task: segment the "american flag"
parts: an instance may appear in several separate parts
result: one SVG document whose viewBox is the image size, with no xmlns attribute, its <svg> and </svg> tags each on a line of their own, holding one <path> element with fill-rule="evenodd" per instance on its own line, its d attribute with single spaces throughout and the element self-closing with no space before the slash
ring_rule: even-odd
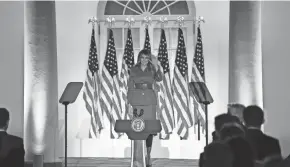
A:
<svg viewBox="0 0 290 167">
<path fill-rule="evenodd" d="M 195 53 L 193 61 L 191 78 L 191 82 L 205 82 L 205 72 L 204 67 L 203 48 L 202 39 L 200 27 L 199 26 L 197 30 L 198 32 L 197 37 L 197 41 L 195 51 Z M 198 124 L 199 127 L 197 128 L 200 128 L 200 125 L 204 130 L 205 126 L 205 109 L 203 104 L 201 104 L 196 100 L 192 91 L 189 92 L 190 100 L 190 106 L 191 112 L 195 113 L 194 114 L 195 124 Z"/>
<path fill-rule="evenodd" d="M 100 81 L 99 70 L 98 58 L 96 45 L 95 38 L 95 31 L 96 30 L 92 29 L 91 40 L 90 49 L 89 53 L 88 66 L 86 78 L 83 95 L 83 99 L 85 103 L 86 109 L 89 113 L 91 117 L 91 122 L 89 134 L 89 138 L 98 138 L 100 132 L 103 128 L 103 117 L 100 105 L 99 96 L 99 85 Z"/>
<path fill-rule="evenodd" d="M 146 37 L 145 35 L 144 49 L 150 51 L 151 53 L 151 48 L 150 39 L 149 35 L 148 28 L 145 29 L 146 35 L 145 33 Z"/>
<path fill-rule="evenodd" d="M 160 134 L 160 139 L 168 139 L 174 128 L 174 120 L 173 109 L 172 100 L 171 87 L 171 83 L 169 67 L 168 54 L 167 47 L 167 43 L 164 29 L 161 30 L 161 35 L 159 48 L 158 53 L 158 62 L 161 72 L 163 72 L 163 79 L 162 81 L 157 83 L 157 84 L 160 89 L 158 93 L 158 101 L 159 99 L 158 106 L 158 116 L 162 126 L 162 130 Z"/>
<path fill-rule="evenodd" d="M 182 139 L 187 139 L 188 137 L 188 129 L 193 125 L 193 121 L 192 116 L 189 110 L 188 101 L 188 67 L 186 51 L 183 33 L 181 29 L 179 27 L 178 32 L 178 43 L 175 62 L 173 81 L 173 103 L 174 113 L 177 114 L 177 133 L 181 138 Z"/>
<path fill-rule="evenodd" d="M 131 29 L 128 29 L 127 35 L 127 39 L 124 53 L 122 63 L 122 67 L 120 75 L 120 86 L 122 102 L 122 111 L 125 111 L 124 119 L 130 119 L 128 112 L 131 108 L 132 109 L 130 105 L 127 101 L 127 99 L 128 85 L 127 85 L 129 77 L 129 72 L 130 68 L 134 65 L 134 53 L 132 39 Z"/>
<path fill-rule="evenodd" d="M 102 108 L 105 112 L 111 124 L 111 138 L 118 138 L 122 135 L 117 133 L 114 130 L 114 126 L 116 122 L 116 120 L 121 119 L 121 101 L 119 89 L 119 84 L 118 71 L 116 54 L 114 38 L 112 29 L 110 29 L 109 32 L 109 37 L 108 41 L 106 54 L 104 62 L 104 66 L 102 70 L 101 97 L 100 101 L 101 99 Z"/>
</svg>

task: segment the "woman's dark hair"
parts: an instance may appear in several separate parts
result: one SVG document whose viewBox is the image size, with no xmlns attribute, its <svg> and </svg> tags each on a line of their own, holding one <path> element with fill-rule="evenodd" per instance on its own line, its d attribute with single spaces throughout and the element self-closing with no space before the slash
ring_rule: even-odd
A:
<svg viewBox="0 0 290 167">
<path fill-rule="evenodd" d="M 141 50 L 138 54 L 137 63 L 135 66 L 139 67 L 140 69 L 141 65 L 141 56 L 144 55 L 149 56 L 149 60 L 150 60 L 148 63 L 147 65 L 147 69 L 148 71 L 152 71 L 155 72 L 155 68 L 151 62 L 149 62 L 152 61 L 151 52 L 149 50 L 145 49 Z"/>
<path fill-rule="evenodd" d="M 143 55 L 146 55 L 150 57 L 149 59 L 151 60 L 151 52 L 149 50 L 145 49 L 144 49 L 142 50 L 138 53 L 137 63 L 138 62 L 142 61 L 141 60 L 141 56 Z"/>
</svg>

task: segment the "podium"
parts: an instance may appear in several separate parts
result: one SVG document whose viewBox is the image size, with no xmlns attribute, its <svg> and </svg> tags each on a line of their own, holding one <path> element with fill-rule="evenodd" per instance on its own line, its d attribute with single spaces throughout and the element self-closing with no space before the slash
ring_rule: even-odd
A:
<svg viewBox="0 0 290 167">
<path fill-rule="evenodd" d="M 126 133 L 128 137 L 131 141 L 131 167 L 146 167 L 145 154 L 145 141 L 150 134 L 155 134 L 160 132 L 161 130 L 161 124 L 159 120 L 144 120 L 140 117 L 136 117 L 131 120 L 117 120 L 114 128 L 116 132 L 121 133 Z"/>
</svg>

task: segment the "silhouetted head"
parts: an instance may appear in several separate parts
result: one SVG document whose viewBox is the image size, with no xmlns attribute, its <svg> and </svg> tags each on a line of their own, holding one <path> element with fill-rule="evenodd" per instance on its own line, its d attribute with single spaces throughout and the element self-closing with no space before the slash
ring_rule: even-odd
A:
<svg viewBox="0 0 290 167">
<path fill-rule="evenodd" d="M 224 125 L 222 124 L 228 123 L 235 122 L 239 123 L 239 119 L 236 117 L 226 113 L 222 113 L 224 114 L 217 115 L 215 118 L 215 129 L 216 131 L 220 131 L 222 126 Z"/>
<path fill-rule="evenodd" d="M 0 108 L 0 129 L 2 129 L 7 130 L 9 123 L 10 118 L 9 113 L 9 111 L 5 108 Z"/>
<path fill-rule="evenodd" d="M 264 113 L 263 111 L 259 106 L 255 105 L 251 105 L 247 107 L 244 110 L 243 114 L 245 125 L 248 127 L 255 127 L 260 128 L 261 126 L 264 122 Z"/>
<path fill-rule="evenodd" d="M 231 103 L 229 104 L 228 105 L 228 114 L 230 114 L 234 116 L 238 117 L 241 122 L 244 123 L 243 115 L 243 111 L 245 108 L 245 106 L 239 103 Z"/>
<path fill-rule="evenodd" d="M 219 133 L 220 135 L 220 140 L 226 141 L 236 137 L 245 137 L 245 130 L 242 126 L 241 124 L 234 122 L 232 123 L 227 123 L 223 125 Z"/>
<path fill-rule="evenodd" d="M 231 123 L 239 123 L 240 125 L 240 122 L 238 118 L 229 114 L 225 113 L 223 114 L 221 114 L 215 117 L 215 123 L 214 121 L 215 129 L 215 134 L 218 139 L 220 136 L 220 131 L 224 124 Z"/>
<path fill-rule="evenodd" d="M 232 165 L 234 161 L 233 152 L 232 152 L 230 147 L 227 144 L 218 142 L 213 142 L 204 148 L 203 164 L 204 167 L 233 167 Z"/>
<path fill-rule="evenodd" d="M 236 137 L 229 140 L 226 142 L 230 147 L 233 153 L 234 157 L 233 167 L 254 167 L 255 165 L 255 160 L 253 151 L 250 145 L 247 140 L 241 137 Z"/>
</svg>

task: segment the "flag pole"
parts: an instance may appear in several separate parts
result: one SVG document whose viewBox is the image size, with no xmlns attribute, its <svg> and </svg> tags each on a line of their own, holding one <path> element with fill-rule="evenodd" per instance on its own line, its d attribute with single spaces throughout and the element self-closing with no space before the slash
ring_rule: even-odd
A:
<svg viewBox="0 0 290 167">
<path fill-rule="evenodd" d="M 183 16 L 178 16 L 176 22 L 179 26 L 180 29 L 184 24 L 185 19 L 184 18 Z"/>
<path fill-rule="evenodd" d="M 127 17 L 126 20 L 127 25 L 128 23 L 128 25 L 129 30 L 132 26 L 133 24 L 134 26 L 135 20 L 134 18 L 130 16 L 131 17 Z"/>
<path fill-rule="evenodd" d="M 200 27 L 201 23 L 205 23 L 205 19 L 201 16 L 199 16 L 196 20 L 195 22 L 197 22 L 199 29 Z"/>
<path fill-rule="evenodd" d="M 161 29 L 164 29 L 165 24 L 169 23 L 168 22 L 168 21 L 167 17 L 161 16 L 159 21 L 161 24 Z"/>
<path fill-rule="evenodd" d="M 95 28 L 95 23 L 99 24 L 99 22 L 97 18 L 96 17 L 92 17 L 88 20 L 88 24 L 92 23 L 92 27 Z"/>
<path fill-rule="evenodd" d="M 151 26 L 152 18 L 148 16 L 145 16 L 143 21 L 141 22 L 144 23 L 145 23 L 145 26 L 147 29 L 150 24 Z"/>
<path fill-rule="evenodd" d="M 197 27 L 200 28 L 201 22 L 204 23 L 205 23 L 205 21 L 203 17 L 201 16 L 200 16 L 196 19 L 197 25 Z M 200 117 L 197 118 L 197 124 L 198 130 L 197 134 L 198 132 L 198 139 L 199 141 L 201 136 L 200 127 Z"/>
</svg>

